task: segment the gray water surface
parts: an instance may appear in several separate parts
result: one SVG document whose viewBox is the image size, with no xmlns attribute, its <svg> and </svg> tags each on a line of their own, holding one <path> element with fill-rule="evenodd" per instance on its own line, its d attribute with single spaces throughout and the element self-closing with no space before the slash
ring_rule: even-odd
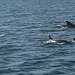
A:
<svg viewBox="0 0 75 75">
<path fill-rule="evenodd" d="M 48 34 L 50 34 L 51 35 L 53 39 L 64 39 L 70 41 L 75 37 L 75 30 L 74 28 L 70 29 L 71 28 L 65 29 L 60 29 L 55 26 L 58 25 L 66 25 L 66 20 L 71 22 L 75 24 L 75 0 L 0 0 L 0 34 L 5 34 L 5 36 L 1 36 L 0 39 L 0 75 L 75 75 L 75 43 L 61 45 L 53 44 L 46 45 L 41 42 L 48 39 Z"/>
</svg>

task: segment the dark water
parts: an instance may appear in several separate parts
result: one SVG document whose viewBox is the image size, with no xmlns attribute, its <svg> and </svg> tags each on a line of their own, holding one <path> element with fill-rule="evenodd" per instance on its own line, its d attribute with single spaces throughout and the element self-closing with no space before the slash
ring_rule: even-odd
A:
<svg viewBox="0 0 75 75">
<path fill-rule="evenodd" d="M 75 43 L 60 45 L 53 44 L 45 45 L 41 42 L 44 40 L 47 40 L 48 38 L 48 34 L 50 34 L 53 38 L 54 39 L 65 39 L 69 41 L 71 41 L 74 36 L 75 38 L 75 29 L 61 29 L 54 27 L 57 25 L 62 25 L 66 24 L 65 21 L 67 20 L 75 24 L 75 0 L 0 0 L 0 34 L 5 34 L 5 36 L 0 36 L 0 75 L 75 75 Z"/>
</svg>

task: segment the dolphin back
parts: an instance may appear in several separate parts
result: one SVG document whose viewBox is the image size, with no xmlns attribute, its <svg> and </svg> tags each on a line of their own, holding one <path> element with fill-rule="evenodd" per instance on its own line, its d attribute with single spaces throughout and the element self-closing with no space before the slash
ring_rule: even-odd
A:
<svg viewBox="0 0 75 75">
<path fill-rule="evenodd" d="M 72 22 L 66 21 L 67 25 L 70 26 L 75 24 L 70 23 Z"/>
</svg>

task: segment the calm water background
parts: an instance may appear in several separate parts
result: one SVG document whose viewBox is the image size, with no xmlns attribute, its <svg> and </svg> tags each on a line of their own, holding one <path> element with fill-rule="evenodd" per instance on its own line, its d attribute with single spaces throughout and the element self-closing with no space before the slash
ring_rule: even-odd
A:
<svg viewBox="0 0 75 75">
<path fill-rule="evenodd" d="M 1 37 L 0 38 L 0 75 L 75 75 L 75 43 L 62 45 L 55 45 L 53 44 L 45 45 L 41 42 L 44 40 L 47 40 L 48 38 L 48 34 L 50 34 L 53 38 L 54 39 L 65 39 L 69 41 L 71 41 L 74 36 L 75 38 L 75 29 L 62 29 L 56 28 L 56 25 L 62 25 L 66 24 L 65 21 L 67 20 L 75 24 L 75 0 L 0 0 L 0 34 L 5 34 L 5 36 Z"/>
</svg>

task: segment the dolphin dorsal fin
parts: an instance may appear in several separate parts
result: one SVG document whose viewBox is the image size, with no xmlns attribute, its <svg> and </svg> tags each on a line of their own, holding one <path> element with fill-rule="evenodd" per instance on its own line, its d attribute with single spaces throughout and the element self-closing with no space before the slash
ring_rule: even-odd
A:
<svg viewBox="0 0 75 75">
<path fill-rule="evenodd" d="M 66 21 L 66 22 L 68 26 L 74 25 L 71 23 L 72 22 Z"/>
<path fill-rule="evenodd" d="M 48 36 L 49 40 L 53 40 L 51 36 L 49 34 Z"/>
</svg>

